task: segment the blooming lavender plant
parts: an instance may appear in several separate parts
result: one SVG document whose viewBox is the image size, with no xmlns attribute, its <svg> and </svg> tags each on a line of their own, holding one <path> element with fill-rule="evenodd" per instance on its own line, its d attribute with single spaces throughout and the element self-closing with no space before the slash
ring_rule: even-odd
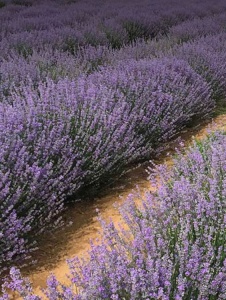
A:
<svg viewBox="0 0 226 300">
<path fill-rule="evenodd" d="M 32 238 L 44 231 L 56 218 L 56 226 L 61 224 L 58 218 L 64 207 L 65 200 L 68 196 L 77 194 L 86 188 L 95 186 L 96 188 L 107 182 L 106 178 L 122 174 L 126 166 L 133 162 L 146 159 L 160 147 L 162 143 L 170 139 L 195 116 L 204 116 L 212 111 L 214 104 L 210 96 L 210 89 L 207 83 L 184 62 L 176 60 L 157 60 L 153 62 L 144 61 L 136 62 L 132 60 L 124 71 L 120 65 L 113 70 L 104 69 L 99 73 L 87 77 L 83 76 L 73 82 L 68 79 L 60 80 L 56 83 L 50 80 L 35 87 L 32 81 L 28 81 L 26 86 L 14 87 L 11 92 L 1 104 L 2 133 L 1 142 L 2 205 L 1 209 L 2 213 L 1 220 L 3 231 L 1 258 L 1 263 L 5 265 L 20 259 L 23 252 L 28 250 L 32 240 L 28 237 L 33 234 Z M 13 238 L 8 239 L 9 231 Z"/>
<path fill-rule="evenodd" d="M 140 137 L 135 138 L 131 118 L 128 124 L 117 118 L 119 107 L 113 103 L 111 115 L 104 115 L 104 105 L 100 106 L 97 93 L 91 88 L 86 91 L 86 82 L 80 80 L 76 89 L 80 89 L 80 94 L 75 95 L 76 88 L 75 84 L 66 81 L 55 85 L 49 81 L 48 86 L 40 85 L 36 94 L 32 87 L 21 90 L 11 95 L 13 99 L 13 105 L 6 103 L 1 104 L 1 118 L 4 122 L 1 126 L 1 172 L 2 176 L 1 191 L 1 225 L 3 236 L 1 240 L 1 264 L 7 265 L 9 261 L 16 260 L 25 250 L 23 245 L 31 243 L 27 239 L 27 232 L 33 233 L 32 239 L 46 228 L 49 222 L 53 228 L 53 220 L 62 210 L 65 197 L 78 191 L 82 185 L 97 182 L 104 174 L 114 172 L 128 163 L 131 157 L 135 158 L 139 156 L 143 149 L 137 150 L 137 146 L 141 144 Z M 110 93 L 106 94 L 103 89 L 98 97 L 110 97 Z M 55 225 L 59 225 L 58 218 Z M 126 114 L 123 117 L 126 122 Z"/>
</svg>

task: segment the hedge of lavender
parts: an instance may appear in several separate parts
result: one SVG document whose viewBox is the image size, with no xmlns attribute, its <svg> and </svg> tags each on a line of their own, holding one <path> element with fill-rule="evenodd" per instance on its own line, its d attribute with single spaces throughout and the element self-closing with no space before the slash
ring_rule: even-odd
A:
<svg viewBox="0 0 226 300">
<path fill-rule="evenodd" d="M 200 37 L 203 37 L 216 34 L 222 31 L 226 31 L 226 23 L 225 12 L 221 13 L 220 13 L 200 18 L 189 19 L 176 25 L 171 27 L 169 30 L 169 34 L 171 38 L 173 37 L 179 39 L 180 43 L 192 40 L 194 40 Z"/>
<path fill-rule="evenodd" d="M 102 184 L 112 176 L 121 174 L 126 166 L 141 159 L 147 159 L 164 142 L 171 138 L 196 116 L 204 117 L 214 109 L 210 86 L 183 61 L 174 59 L 150 61 L 128 61 L 123 71 L 122 66 L 114 69 L 104 70 L 96 76 L 83 77 L 74 82 L 64 78 L 56 83 L 50 80 L 34 88 L 32 81 L 28 81 L 26 87 L 14 88 L 10 96 L 6 97 L 0 106 L 1 120 L 1 196 L 4 200 L 1 204 L 1 238 L 0 243 L 1 249 L 0 262 L 7 268 L 12 262 L 26 257 L 28 249 L 34 246 L 34 238 L 50 226 L 62 225 L 58 217 L 63 209 L 63 204 L 67 196 L 73 195 L 90 186 Z"/>
<path fill-rule="evenodd" d="M 147 299 L 176 300 L 183 299 L 215 300 L 225 299 L 226 291 L 226 234 L 225 230 L 226 212 L 226 169 L 225 165 L 226 157 L 226 134 L 222 132 L 216 132 L 201 142 L 194 141 L 193 146 L 184 152 L 178 152 L 173 168 L 169 171 L 166 165 L 156 167 L 155 172 L 150 173 L 150 179 L 152 183 L 158 185 L 156 193 L 147 192 L 142 201 L 142 206 L 137 206 L 134 201 L 137 197 L 141 197 L 138 192 L 130 195 L 120 211 L 127 228 L 116 229 L 112 221 L 108 224 L 101 220 L 103 231 L 103 241 L 97 245 L 92 245 L 89 260 L 80 260 L 76 258 L 69 260 L 71 286 L 62 285 L 52 274 L 48 279 L 45 294 L 48 299 L 81 299 L 126 299 L 130 300 Z M 18 269 L 11 268 L 11 280 L 4 285 L 5 294 L 1 299 L 7 299 L 7 288 L 16 291 L 25 299 L 43 299 L 33 294 L 31 285 L 26 279 L 22 278 Z M 160 178 L 157 184 L 156 177 Z"/>
<path fill-rule="evenodd" d="M 145 0 L 141 1 L 114 1 L 113 3 L 100 0 L 92 1 L 78 1 L 70 3 L 63 1 L 9 0 L 5 0 L 6 6 L 1 9 L 0 14 L 0 19 L 3 24 L 1 28 L 1 46 L 2 54 L 8 55 L 8 52 L 11 48 L 19 52 L 22 56 L 27 57 L 31 54 L 34 48 L 40 49 L 45 45 L 51 45 L 52 48 L 59 48 L 63 51 L 68 51 L 75 55 L 79 45 L 83 46 L 87 44 L 95 45 L 106 45 L 110 44 L 112 48 L 119 48 L 124 44 L 131 42 L 139 38 L 152 38 L 158 35 L 167 33 L 170 27 L 176 25 L 181 22 L 196 17 L 202 18 L 214 14 L 220 13 L 226 10 L 226 3 L 222 0 L 218 0 L 214 4 L 210 1 L 200 1 L 192 0 L 188 5 L 187 1 L 175 1 L 173 6 L 167 1 L 162 0 L 158 3 L 151 3 Z"/>
<path fill-rule="evenodd" d="M 187 34 L 189 24 L 194 18 L 194 23 L 190 28 L 191 35 L 196 36 L 203 34 L 203 27 L 206 34 L 214 33 L 225 29 L 224 16 L 226 9 L 225 1 L 218 0 L 214 3 L 210 1 L 190 1 L 188 5 L 186 1 L 175 1 L 173 6 L 167 1 L 162 0 L 154 4 L 147 1 L 128 1 L 110 3 L 105 1 L 79 1 L 66 3 L 68 1 L 5 0 L 6 5 L 0 10 L 0 21 L 1 25 L 0 32 L 0 75 L 3 87 L 0 88 L 0 99 L 3 88 L 6 94 L 10 85 L 16 82 L 19 84 L 24 81 L 24 76 L 28 74 L 36 81 L 43 80 L 48 76 L 55 80 L 67 76 L 74 78 L 85 72 L 91 72 L 104 63 L 115 59 L 115 50 L 112 54 L 112 49 L 124 48 L 124 46 L 134 42 L 148 40 L 156 36 L 157 40 L 169 33 L 170 39 L 175 38 L 181 40 L 180 32 L 178 36 L 177 25 L 182 24 L 182 36 Z M 152 47 L 159 47 L 162 51 L 162 45 L 154 45 L 145 51 L 146 59 L 152 51 Z M 130 48 L 130 51 L 136 51 L 140 55 L 138 46 Z M 120 52 L 121 60 L 125 56 L 124 51 Z"/>
</svg>

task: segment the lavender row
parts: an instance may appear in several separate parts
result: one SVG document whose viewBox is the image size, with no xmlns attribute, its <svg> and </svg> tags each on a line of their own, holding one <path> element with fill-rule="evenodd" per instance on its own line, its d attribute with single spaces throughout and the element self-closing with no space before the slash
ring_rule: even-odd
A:
<svg viewBox="0 0 226 300">
<path fill-rule="evenodd" d="M 214 107 L 214 102 L 211 97 L 211 87 L 182 60 L 173 59 L 157 60 L 126 61 L 124 67 L 120 64 L 116 67 L 103 69 L 94 75 L 80 77 L 76 82 L 65 78 L 55 83 L 49 79 L 44 83 L 34 86 L 32 81 L 28 81 L 26 86 L 20 87 L 15 87 L 10 96 L 0 103 L 1 125 L 0 136 L 1 144 L 0 159 L 1 163 L 0 190 L 1 199 L 0 214 L 1 235 L 0 246 L 0 262 L 2 271 L 14 262 L 20 261 L 27 256 L 28 251 L 35 247 L 34 241 L 36 236 L 53 226 L 53 219 L 56 226 L 61 226 L 60 214 L 64 208 L 64 200 L 71 195 L 76 196 L 80 191 L 94 185 L 98 186 L 115 175 L 120 175 L 128 164 L 148 157 L 156 152 L 163 143 L 171 138 L 195 117 L 203 118 L 209 115 Z"/>
<path fill-rule="evenodd" d="M 190 41 L 188 40 L 193 40 L 198 38 L 216 34 L 222 31 L 224 31 L 225 33 L 226 27 L 226 15 L 224 11 L 223 13 L 215 14 L 201 18 L 196 18 L 182 22 L 175 26 L 172 26 L 169 30 L 169 37 L 171 38 L 175 38 L 179 40 L 178 42 L 180 43 Z"/>
<path fill-rule="evenodd" d="M 225 13 L 221 13 L 213 16 L 184 22 L 175 29 L 171 31 L 169 36 L 156 40 L 150 41 L 138 40 L 131 45 L 125 46 L 119 50 L 114 51 L 106 46 L 94 46 L 88 45 L 79 49 L 75 56 L 67 52 L 63 52 L 58 49 L 52 49 L 52 45 L 46 46 L 44 50 L 40 51 L 33 50 L 31 54 L 26 58 L 14 51 L 7 51 L 8 58 L 1 58 L 0 71 L 0 98 L 2 101 L 2 95 L 9 95 L 12 84 L 21 85 L 26 85 L 26 77 L 30 76 L 36 85 L 40 81 L 45 81 L 47 76 L 56 81 L 64 77 L 76 78 L 83 74 L 89 74 L 95 72 L 101 66 L 113 65 L 126 59 L 152 59 L 156 57 L 172 56 L 176 56 L 189 62 L 193 68 L 208 80 L 210 76 L 219 76 L 219 74 L 212 74 L 206 75 L 206 70 L 203 69 L 206 64 L 206 59 L 208 64 L 212 59 L 215 68 L 223 69 L 225 61 L 223 49 L 224 41 Z M 196 39 L 193 41 L 180 45 L 183 40 Z M 208 46 L 214 43 L 215 49 Z M 197 61 L 197 54 L 200 58 Z M 222 75 L 220 80 L 224 80 Z M 211 27 L 214 22 L 215 26 Z M 212 27 L 212 32 L 209 28 Z M 21 50 L 23 53 L 23 46 Z"/>
<path fill-rule="evenodd" d="M 226 42 L 225 44 L 226 33 L 222 32 L 212 36 L 202 37 L 197 40 L 192 41 L 185 43 L 180 46 L 174 46 L 171 53 L 173 57 L 183 58 L 185 60 L 191 65 L 193 69 L 210 83 L 213 89 L 213 96 L 218 102 L 223 99 L 225 102 L 226 88 L 226 55 L 225 50 Z"/>
<path fill-rule="evenodd" d="M 89 2 L 86 3 L 79 1 L 75 3 L 64 5 L 60 2 L 42 2 L 31 1 L 31 6 L 26 6 L 10 3 L 0 10 L 0 20 L 2 24 L 0 35 L 0 44 L 1 56 L 7 57 L 9 53 L 15 51 L 26 58 L 34 51 L 44 51 L 46 46 L 50 46 L 55 49 L 69 52 L 76 56 L 79 46 L 92 45 L 92 46 L 103 45 L 110 46 L 115 49 L 119 48 L 126 44 L 134 41 L 139 38 L 148 39 L 161 34 L 166 34 L 171 26 L 174 26 L 184 21 L 198 17 L 202 18 L 209 15 L 221 13 L 226 10 L 226 6 L 223 0 L 218 0 L 213 6 L 210 0 L 207 4 L 206 1 L 192 1 L 188 6 L 187 2 L 176 1 L 173 7 L 166 0 L 156 4 L 150 4 L 147 0 L 141 3 L 136 1 L 131 2 L 115 2 L 112 4 L 101 1 Z"/>
<path fill-rule="evenodd" d="M 108 224 L 101 220 L 103 231 L 103 241 L 97 246 L 93 245 L 89 253 L 89 260 L 80 260 L 76 258 L 68 260 L 71 286 L 66 286 L 57 281 L 53 274 L 47 279 L 47 288 L 44 292 L 47 299 L 55 300 L 60 299 L 80 300 L 85 299 L 125 299 L 131 300 L 146 299 L 179 300 L 183 299 L 206 300 L 224 300 L 226 293 L 226 258 L 225 251 L 226 241 L 225 236 L 226 204 L 226 135 L 222 132 L 217 132 L 201 142 L 194 141 L 193 146 L 183 153 L 179 152 L 174 161 L 174 167 L 169 171 L 166 165 L 160 165 L 150 175 L 151 182 L 158 185 L 157 191 L 153 193 L 147 192 L 143 198 L 138 194 L 131 194 L 124 205 L 119 210 L 124 221 L 127 225 L 127 229 L 117 229 L 112 222 Z M 12 267 L 10 281 L 3 286 L 18 292 L 25 299 L 41 300 L 42 298 L 33 294 L 31 283 L 22 277 L 18 269 Z M 134 201 L 138 197 L 142 198 L 142 206 L 137 206 Z M 6 292 L 1 299 L 9 299 Z M 159 182 L 155 182 L 158 175 Z"/>
</svg>

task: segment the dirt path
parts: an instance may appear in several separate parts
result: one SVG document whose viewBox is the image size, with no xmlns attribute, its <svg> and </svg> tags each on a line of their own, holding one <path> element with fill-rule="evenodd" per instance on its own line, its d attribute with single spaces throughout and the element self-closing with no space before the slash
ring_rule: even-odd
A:
<svg viewBox="0 0 226 300">
<path fill-rule="evenodd" d="M 35 255 L 39 262 L 38 265 L 23 271 L 23 275 L 27 276 L 33 283 L 34 290 L 37 294 L 42 295 L 38 287 L 45 287 L 46 279 L 50 273 L 54 273 L 59 280 L 64 283 L 69 282 L 64 274 L 69 272 L 65 260 L 74 256 L 85 257 L 86 251 L 90 248 L 89 243 L 90 239 L 95 239 L 99 237 L 100 226 L 96 218 L 97 216 L 96 209 L 99 209 L 103 218 L 107 220 L 111 217 L 115 224 L 121 221 L 120 217 L 117 211 L 112 205 L 115 203 L 121 204 L 126 198 L 138 185 L 142 195 L 147 191 L 152 189 L 148 180 L 146 170 L 149 163 L 147 163 L 127 173 L 117 184 L 115 188 L 106 191 L 105 195 L 100 198 L 92 199 L 84 203 L 77 203 L 74 208 L 67 212 L 66 217 L 67 221 L 73 220 L 73 225 L 69 227 L 65 228 L 63 232 L 58 232 L 53 236 L 46 236 L 42 242 L 40 248 Z M 185 140 L 185 146 L 190 145 L 193 137 L 200 139 L 206 136 L 209 130 L 214 131 L 217 129 L 226 129 L 226 115 L 221 115 L 208 122 L 203 123 L 195 128 L 189 129 L 181 133 L 181 137 Z M 155 163 L 161 163 L 165 162 L 169 165 L 172 165 L 172 159 L 165 152 Z M 173 153 L 173 149 L 177 145 L 173 144 L 168 152 Z"/>
</svg>

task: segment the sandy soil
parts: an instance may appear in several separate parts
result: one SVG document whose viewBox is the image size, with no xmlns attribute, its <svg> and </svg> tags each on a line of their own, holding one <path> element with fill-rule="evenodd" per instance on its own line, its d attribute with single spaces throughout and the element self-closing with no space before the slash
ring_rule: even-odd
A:
<svg viewBox="0 0 226 300">
<path fill-rule="evenodd" d="M 23 270 L 23 275 L 27 276 L 33 283 L 34 290 L 38 295 L 42 295 L 38 288 L 45 287 L 46 279 L 50 273 L 54 273 L 59 280 L 65 283 L 68 282 L 66 275 L 68 268 L 65 260 L 74 256 L 82 257 L 87 256 L 86 251 L 90 248 L 89 243 L 90 239 L 95 239 L 101 236 L 101 230 L 97 217 L 97 207 L 101 213 L 102 217 L 106 220 L 112 219 L 116 225 L 121 221 L 118 211 L 112 206 L 115 203 L 121 204 L 126 198 L 138 186 L 142 194 L 153 189 L 147 179 L 147 174 L 146 170 L 150 163 L 146 163 L 129 172 L 118 181 L 114 188 L 105 191 L 105 195 L 95 199 L 90 199 L 83 203 L 76 203 L 67 213 L 64 217 L 68 221 L 73 220 L 73 225 L 66 228 L 62 231 L 57 232 L 54 236 L 48 235 L 44 236 L 40 243 L 40 249 L 35 253 L 34 258 L 38 259 L 38 264 Z M 217 129 L 226 129 L 226 115 L 221 115 L 207 122 L 207 121 L 191 129 L 186 130 L 180 134 L 187 147 L 191 142 L 193 137 L 201 139 L 207 135 L 208 130 L 213 131 Z M 169 155 L 165 152 L 159 158 L 155 160 L 155 163 L 161 163 L 166 162 L 169 166 L 172 165 L 172 160 Z M 172 154 L 176 145 L 173 142 L 168 152 Z M 15 296 L 12 299 L 21 299 Z M 139 205 L 139 198 L 137 202 Z"/>
</svg>

